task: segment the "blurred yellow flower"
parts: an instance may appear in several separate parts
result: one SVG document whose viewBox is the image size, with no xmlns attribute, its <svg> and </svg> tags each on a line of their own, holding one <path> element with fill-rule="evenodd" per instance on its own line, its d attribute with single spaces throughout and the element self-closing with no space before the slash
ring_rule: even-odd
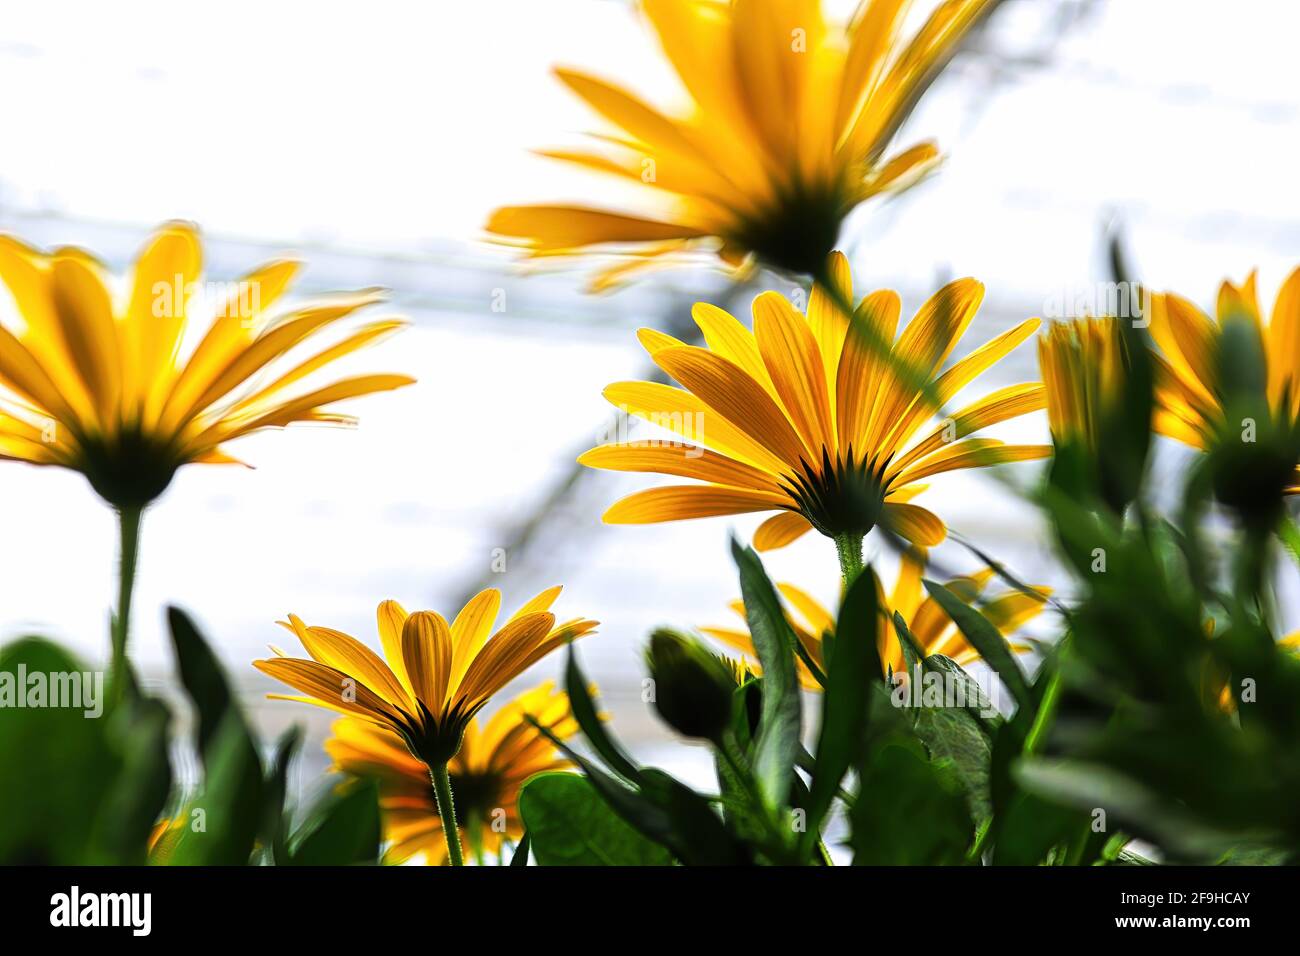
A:
<svg viewBox="0 0 1300 956">
<path fill-rule="evenodd" d="M 894 342 L 901 307 L 898 293 L 884 289 L 867 295 L 849 321 L 834 301 L 853 301 L 851 278 L 845 258 L 836 252 L 830 266 L 839 294 L 815 285 L 804 316 L 775 291 L 758 295 L 753 304 L 753 332 L 725 311 L 701 302 L 692 311 L 708 347 L 695 347 L 658 332 L 643 329 L 639 337 L 656 364 L 685 388 L 650 382 L 623 382 L 608 386 L 603 395 L 622 411 L 673 431 L 686 440 L 619 441 L 585 452 L 579 462 L 592 467 L 673 475 L 704 483 L 643 489 L 615 503 L 603 517 L 609 523 L 631 524 L 766 511 L 780 512 L 760 525 L 753 542 L 760 551 L 785 546 L 813 528 L 861 556 L 861 538 L 878 524 L 918 546 L 937 545 L 946 535 L 945 525 L 932 512 L 909 502 L 924 489 L 921 480 L 948 471 L 1046 457 L 1050 445 L 1008 445 L 990 438 L 960 439 L 982 428 L 1042 408 L 1044 397 L 1040 382 L 1005 386 L 938 422 L 919 439 L 916 433 L 933 418 L 929 396 L 901 370 L 917 370 L 942 404 L 1031 335 L 1039 322 L 1030 318 L 939 372 L 972 320 L 984 294 L 981 283 L 960 278 L 933 294 Z"/>
<path fill-rule="evenodd" d="M 1267 371 L 1266 396 L 1276 421 L 1292 432 L 1300 425 L 1300 267 L 1291 273 L 1278 292 L 1269 322 L 1265 323 L 1257 298 L 1255 271 L 1239 286 L 1227 281 L 1221 284 L 1216 303 L 1217 322 L 1183 297 L 1168 292 L 1151 296 L 1150 331 L 1158 346 L 1156 388 L 1157 407 L 1154 424 L 1157 431 L 1201 450 L 1211 449 L 1225 425 L 1223 402 L 1218 383 L 1216 345 L 1224 323 L 1232 316 L 1244 317 L 1259 333 Z M 1300 494 L 1300 468 L 1296 469 L 1284 490 L 1288 494 Z"/>
<path fill-rule="evenodd" d="M 551 651 L 594 630 L 598 622 L 577 618 L 558 625 L 550 609 L 562 589 L 553 586 L 522 606 L 499 630 L 494 630 L 501 602 L 500 591 L 488 588 L 471 599 L 450 624 L 433 610 L 408 613 L 393 600 L 381 603 L 376 614 L 383 657 L 347 634 L 325 627 L 307 625 L 295 615 L 280 624 L 297 636 L 312 659 L 292 659 L 273 647 L 278 657 L 253 662 L 258 669 L 308 696 L 281 698 L 307 702 L 365 719 L 397 734 L 411 752 L 432 767 L 445 764 L 459 752 L 467 726 L 492 695 Z"/>
<path fill-rule="evenodd" d="M 1053 323 L 1039 341 L 1039 363 L 1046 393 L 1049 424 L 1053 438 L 1058 444 L 1080 443 L 1095 454 L 1102 446 L 1102 420 L 1115 409 L 1122 399 L 1124 372 L 1123 345 L 1118 320 L 1114 318 L 1097 318 Z"/>
<path fill-rule="evenodd" d="M 522 694 L 496 711 L 481 728 L 476 718 L 468 724 L 460 751 L 448 767 L 462 841 L 484 854 L 499 855 L 504 841 L 517 842 L 524 833 L 515 802 L 525 780 L 538 773 L 570 767 L 569 762 L 557 756 L 554 745 L 524 718 L 528 714 L 562 740 L 572 736 L 578 727 L 569 710 L 568 697 L 548 682 Z M 447 851 L 437 801 L 427 765 L 412 755 L 400 737 L 378 725 L 356 717 L 344 717 L 333 724 L 333 735 L 324 745 L 337 771 L 378 780 L 385 838 L 388 843 L 385 862 L 402 863 L 422 852 L 431 864 L 445 863 Z"/>
<path fill-rule="evenodd" d="M 882 617 L 877 648 L 886 673 L 905 673 L 907 669 L 903 650 L 892 623 L 893 613 L 901 614 L 918 645 L 929 655 L 943 655 L 963 666 L 979 658 L 978 652 L 971 646 L 939 604 L 923 592 L 924 558 L 911 551 L 904 553 L 897 580 L 889 597 L 881 596 Z M 824 675 L 826 666 L 821 636 L 834 633 L 835 619 L 831 612 L 806 592 L 788 583 L 776 585 L 787 605 L 786 617 L 803 649 Z M 1038 614 L 1051 594 L 1051 587 L 1032 586 L 1033 595 L 1011 589 L 979 605 L 979 609 L 1003 635 L 1009 635 Z M 758 674 L 757 655 L 748 629 L 705 627 L 699 631 L 742 653 L 744 662 Z M 994 574 L 987 569 L 949 580 L 946 585 L 969 604 L 980 598 Z M 801 684 L 806 690 L 821 691 L 821 685 L 802 659 L 796 658 Z M 729 607 L 745 620 L 744 604 L 737 600 Z M 1017 652 L 1028 649 L 1023 645 L 1010 645 Z"/>
<path fill-rule="evenodd" d="M 945 0 L 909 41 L 901 35 L 909 0 L 870 0 L 845 28 L 825 21 L 819 0 L 645 0 L 642 6 L 690 102 L 677 116 L 664 113 L 617 85 L 576 70 L 556 69 L 557 76 L 617 131 L 596 137 L 599 149 L 548 150 L 542 154 L 640 183 L 656 211 L 626 214 L 582 205 L 507 206 L 494 212 L 486 228 L 535 257 L 570 255 L 622 243 L 632 255 L 597 279 L 598 288 L 692 244 L 711 244 L 724 262 L 738 268 L 755 259 L 779 269 L 816 275 L 835 245 L 844 217 L 864 200 L 911 185 L 939 160 L 937 147 L 928 141 L 885 157 L 895 133 L 973 25 L 994 4 L 989 0 Z"/>
<path fill-rule="evenodd" d="M 235 283 L 201 282 L 201 243 L 196 227 L 180 222 L 163 225 L 141 251 L 121 296 L 116 296 L 106 267 L 85 251 L 64 247 L 45 254 L 10 236 L 0 236 L 0 279 L 12 294 L 18 323 L 0 325 L 0 457 L 83 472 L 99 495 L 121 510 L 140 509 L 162 493 L 178 468 L 188 463 L 235 463 L 223 444 L 258 430 L 306 421 L 348 423 L 354 420 L 327 409 L 339 401 L 413 383 L 404 375 L 362 375 L 305 391 L 291 389 L 316 371 L 404 325 L 399 319 L 374 320 L 315 353 L 309 351 L 268 379 L 264 374 L 298 346 L 357 311 L 382 300 L 374 290 L 315 298 L 277 316 L 272 310 L 301 266 L 294 260 L 267 263 Z M 209 326 L 183 362 L 179 356 L 196 311 L 208 297 L 215 299 Z"/>
</svg>

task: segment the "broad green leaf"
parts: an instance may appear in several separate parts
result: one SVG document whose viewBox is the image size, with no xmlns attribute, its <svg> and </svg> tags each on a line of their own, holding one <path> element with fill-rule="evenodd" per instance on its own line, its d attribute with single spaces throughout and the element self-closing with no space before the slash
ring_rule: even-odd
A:
<svg viewBox="0 0 1300 956">
<path fill-rule="evenodd" d="M 970 606 L 945 586 L 926 579 L 923 584 L 931 596 L 957 625 L 961 632 L 989 666 L 997 673 L 1019 705 L 1023 707 L 1031 705 L 1033 699 L 1028 683 L 1007 642 L 995 626 L 976 609 Z"/>
<path fill-rule="evenodd" d="M 519 811 L 529 834 L 531 849 L 539 865 L 618 866 L 665 866 L 674 861 L 667 849 L 647 839 L 613 811 L 588 780 L 577 774 L 557 772 L 540 774 L 527 782 L 519 794 Z"/>
<path fill-rule="evenodd" d="M 974 829 L 960 785 L 944 767 L 928 762 L 915 745 L 889 741 L 876 749 L 861 772 L 860 788 L 850 815 L 854 865 L 957 865 L 963 863 Z"/>
<path fill-rule="evenodd" d="M 740 585 L 750 632 L 763 672 L 762 708 L 754 749 L 753 765 L 756 781 L 769 810 L 780 812 L 788 805 L 789 787 L 798 748 L 801 725 L 801 701 L 793 648 L 796 638 L 784 614 L 780 600 L 755 551 L 732 540 L 732 552 L 740 573 Z"/>
<path fill-rule="evenodd" d="M 748 862 L 742 848 L 727 831 L 707 800 L 663 772 L 649 769 L 640 771 L 641 783 L 634 787 L 612 776 L 575 751 L 547 728 L 528 717 L 529 722 L 567 758 L 580 768 L 595 789 L 616 813 L 649 839 L 669 849 L 678 860 L 689 865 L 732 865 Z"/>
<path fill-rule="evenodd" d="M 171 865 L 247 865 L 263 819 L 263 781 L 260 763 L 255 752 L 250 749 L 247 731 L 239 714 L 231 708 L 209 741 L 202 789 L 188 803 L 185 809 L 187 824 L 168 859 Z"/>
<path fill-rule="evenodd" d="M 109 713 L 90 718 L 85 707 L 17 707 L 18 700 L 34 702 L 26 693 L 35 689 L 34 676 L 39 675 L 49 689 L 49 675 L 91 674 L 91 687 L 96 682 L 92 672 L 57 645 L 39 638 L 25 638 L 0 649 L 0 805 L 0 865 L 69 865 L 86 863 L 96 833 L 112 821 L 102 820 L 106 793 L 122 768 L 122 760 L 111 745 L 107 731 Z M 108 696 L 107 680 L 100 682 L 101 698 Z"/>
</svg>

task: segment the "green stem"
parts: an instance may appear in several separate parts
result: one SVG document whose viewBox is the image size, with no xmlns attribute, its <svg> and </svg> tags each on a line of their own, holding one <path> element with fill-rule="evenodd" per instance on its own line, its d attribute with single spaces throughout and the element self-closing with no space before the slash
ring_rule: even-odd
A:
<svg viewBox="0 0 1300 956">
<path fill-rule="evenodd" d="M 452 866 L 463 866 L 463 859 L 447 765 L 445 763 L 429 768 L 448 853 L 449 861 Z"/>
<path fill-rule="evenodd" d="M 118 508 L 120 540 L 118 601 L 112 623 L 112 652 L 111 671 L 115 697 L 120 697 L 125 683 L 131 604 L 137 570 L 140 533 L 143 510 L 140 506 Z"/>
<path fill-rule="evenodd" d="M 482 834 L 485 821 L 476 813 L 467 817 L 466 831 L 472 857 L 476 865 L 481 866 L 486 865 L 485 848 Z"/>
<path fill-rule="evenodd" d="M 1048 683 L 1044 690 L 1043 697 L 1025 741 L 1023 752 L 1028 755 L 1037 752 L 1040 742 L 1044 737 L 1054 716 L 1061 691 L 1061 679 L 1059 670 L 1051 675 Z"/>
<path fill-rule="evenodd" d="M 837 549 L 843 582 L 843 589 L 845 594 L 864 568 L 863 553 L 863 547 L 864 535 L 850 532 L 838 535 L 834 538 Z"/>
</svg>

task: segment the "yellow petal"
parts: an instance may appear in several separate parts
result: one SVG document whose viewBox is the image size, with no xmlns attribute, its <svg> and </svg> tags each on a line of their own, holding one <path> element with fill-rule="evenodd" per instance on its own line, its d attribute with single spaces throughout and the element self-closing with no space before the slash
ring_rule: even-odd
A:
<svg viewBox="0 0 1300 956">
<path fill-rule="evenodd" d="M 417 697 L 437 719 L 442 715 L 447 699 L 447 691 L 452 661 L 452 646 L 450 632 L 446 621 L 439 615 L 430 611 L 418 611 L 408 616 L 402 631 L 402 656 L 407 674 Z"/>
<path fill-rule="evenodd" d="M 1052 449 L 1050 445 L 1008 445 L 994 439 L 970 439 L 960 442 L 955 442 L 906 471 L 898 478 L 897 483 L 903 485 L 932 475 L 955 470 L 1051 457 Z"/>
<path fill-rule="evenodd" d="M 586 452 L 578 458 L 578 462 L 588 467 L 625 471 L 657 473 L 696 479 L 721 485 L 767 491 L 776 494 L 781 494 L 781 487 L 768 474 L 758 469 L 702 448 L 686 446 L 639 447 L 635 445 L 604 445 Z"/>
<path fill-rule="evenodd" d="M 530 248 L 540 251 L 565 249 L 605 243 L 656 241 L 704 236 L 708 233 L 692 225 L 659 221 L 617 214 L 587 207 L 551 205 L 504 206 L 494 212 L 485 227 L 489 233 L 526 240 Z"/>
<path fill-rule="evenodd" d="M 783 495 L 713 486 L 669 486 L 648 489 L 631 494 L 612 505 L 604 514 L 603 521 L 612 524 L 637 524 L 773 510 L 789 506 L 789 499 Z"/>
<path fill-rule="evenodd" d="M 728 457 L 760 468 L 773 474 L 779 474 L 787 468 L 779 459 L 759 443 L 731 424 L 696 396 L 685 390 L 656 382 L 619 382 L 608 386 L 602 393 L 607 400 L 625 414 L 639 418 L 686 438 L 692 444 L 703 444 Z"/>
<path fill-rule="evenodd" d="M 470 663 L 491 635 L 501 604 L 501 592 L 494 588 L 487 588 L 475 595 L 462 609 L 453 621 L 450 631 L 453 650 L 453 667 L 450 685 L 454 689 L 468 668 Z"/>
<path fill-rule="evenodd" d="M 401 684 L 409 694 L 414 695 L 414 689 L 406 672 L 402 651 L 401 638 L 402 630 L 408 614 L 398 602 L 391 600 L 386 600 L 379 605 L 376 612 L 377 626 L 382 648 L 388 665 Z"/>
<path fill-rule="evenodd" d="M 811 524 L 800 513 L 782 512 L 767 519 L 756 530 L 753 540 L 754 549 L 763 552 L 778 549 L 791 543 L 812 529 Z"/>
<path fill-rule="evenodd" d="M 919 547 L 932 547 L 942 542 L 946 536 L 946 529 L 938 517 L 926 509 L 916 505 L 899 503 L 886 502 L 881 509 L 881 524 L 888 530 L 904 538 Z"/>
<path fill-rule="evenodd" d="M 686 347 L 663 350 L 654 356 L 656 363 L 731 425 L 741 431 L 789 466 L 797 467 L 808 454 L 801 440 L 784 413 L 761 386 L 734 364 L 704 349 Z"/>
<path fill-rule="evenodd" d="M 835 439 L 826 384 L 827 378 L 817 342 L 806 320 L 795 311 L 784 297 L 773 291 L 757 296 L 753 306 L 756 340 L 765 365 L 785 409 L 807 448 L 810 462 L 819 462 L 824 448 L 834 457 Z"/>
</svg>

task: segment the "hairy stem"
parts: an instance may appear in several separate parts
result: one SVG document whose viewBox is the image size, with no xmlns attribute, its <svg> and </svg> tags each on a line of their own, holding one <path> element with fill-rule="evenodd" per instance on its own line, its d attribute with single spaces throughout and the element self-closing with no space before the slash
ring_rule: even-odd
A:
<svg viewBox="0 0 1300 956">
<path fill-rule="evenodd" d="M 863 546 L 864 534 L 846 533 L 834 537 L 837 549 L 843 582 L 843 587 L 845 594 L 864 568 L 863 553 Z"/>
<path fill-rule="evenodd" d="M 430 773 L 434 787 L 435 795 L 448 853 L 449 861 L 452 866 L 463 866 L 463 858 L 447 765 L 445 763 L 430 768 Z"/>
</svg>

